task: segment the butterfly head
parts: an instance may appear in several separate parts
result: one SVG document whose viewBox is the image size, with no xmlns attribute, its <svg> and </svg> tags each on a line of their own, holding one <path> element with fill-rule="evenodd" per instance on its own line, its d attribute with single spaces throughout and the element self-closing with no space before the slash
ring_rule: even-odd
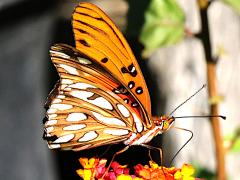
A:
<svg viewBox="0 0 240 180">
<path fill-rule="evenodd" d="M 153 119 L 153 121 L 156 126 L 160 126 L 162 130 L 162 132 L 166 131 L 171 127 L 175 120 L 175 118 L 173 117 L 168 117 L 164 115 L 160 117 L 158 117 Z"/>
</svg>

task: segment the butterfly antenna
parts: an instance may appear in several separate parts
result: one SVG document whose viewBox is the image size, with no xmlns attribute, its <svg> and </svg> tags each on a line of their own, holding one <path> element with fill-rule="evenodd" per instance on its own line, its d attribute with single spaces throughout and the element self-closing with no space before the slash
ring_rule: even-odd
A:
<svg viewBox="0 0 240 180">
<path fill-rule="evenodd" d="M 176 127 L 172 127 L 180 130 L 183 130 L 191 133 L 191 136 L 190 137 L 183 145 L 175 154 L 173 157 L 170 162 L 170 166 L 171 166 L 173 162 L 176 157 L 185 146 L 190 142 L 193 137 L 193 132 L 190 130 L 182 128 Z"/>
<path fill-rule="evenodd" d="M 173 126 L 173 128 L 186 131 L 191 133 L 191 136 L 190 137 L 183 145 L 175 154 L 172 159 L 171 158 L 170 165 L 171 165 L 176 157 L 183 148 L 190 142 L 193 137 L 193 132 L 190 130 L 186 129 Z M 199 118 L 214 117 L 218 117 L 224 119 L 222 120 L 226 120 L 226 116 L 218 115 L 204 115 L 202 116 L 186 116 L 174 117 L 175 119 L 178 118 Z"/>
<path fill-rule="evenodd" d="M 224 120 L 226 120 L 226 116 L 220 115 L 197 115 L 195 116 L 177 116 L 175 117 L 174 115 L 175 120 L 177 118 L 203 118 L 216 117 L 220 118 Z"/>
<path fill-rule="evenodd" d="M 206 87 L 206 84 L 202 84 L 204 85 L 193 94 L 183 102 L 174 109 L 168 116 L 168 117 L 172 116 L 173 113 L 184 104 L 187 102 L 193 97 L 197 94 L 204 88 Z"/>
</svg>

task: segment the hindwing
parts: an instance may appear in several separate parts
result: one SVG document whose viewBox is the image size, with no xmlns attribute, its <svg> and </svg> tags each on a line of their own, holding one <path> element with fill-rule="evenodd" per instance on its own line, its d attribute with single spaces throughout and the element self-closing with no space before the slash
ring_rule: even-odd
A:
<svg viewBox="0 0 240 180">
<path fill-rule="evenodd" d="M 60 76 L 60 80 L 50 94 L 46 103 L 47 109 L 47 115 L 44 123 L 45 127 L 44 137 L 48 142 L 50 148 L 57 148 L 77 150 L 86 149 L 106 144 L 110 144 L 124 141 L 129 138 L 132 132 L 141 133 L 146 125 L 144 122 L 148 121 L 148 116 L 141 102 L 137 101 L 137 97 L 118 79 L 107 69 L 94 59 L 87 56 L 75 48 L 63 44 L 59 44 L 52 47 L 50 52 L 52 60 Z"/>
</svg>

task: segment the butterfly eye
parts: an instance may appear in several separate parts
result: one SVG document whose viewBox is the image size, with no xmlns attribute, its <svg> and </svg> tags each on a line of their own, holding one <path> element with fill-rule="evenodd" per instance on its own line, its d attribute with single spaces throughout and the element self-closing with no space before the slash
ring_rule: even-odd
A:
<svg viewBox="0 0 240 180">
<path fill-rule="evenodd" d="M 169 128 L 169 123 L 167 121 L 163 121 L 163 128 L 161 129 L 166 130 Z"/>
</svg>

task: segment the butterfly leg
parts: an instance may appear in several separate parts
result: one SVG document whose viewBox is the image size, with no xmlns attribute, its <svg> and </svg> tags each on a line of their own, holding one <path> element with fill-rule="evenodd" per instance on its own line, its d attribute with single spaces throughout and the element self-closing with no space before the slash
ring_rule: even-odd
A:
<svg viewBox="0 0 240 180">
<path fill-rule="evenodd" d="M 163 152 L 162 148 L 160 148 L 152 146 L 145 144 L 140 145 L 149 149 L 149 154 L 151 161 L 153 161 L 150 153 L 150 150 L 158 150 L 160 155 L 160 165 L 163 173 L 165 176 L 165 173 L 163 167 Z"/>
<path fill-rule="evenodd" d="M 190 133 L 191 134 L 189 138 L 182 146 L 175 154 L 171 160 L 170 162 L 170 166 L 171 166 L 173 162 L 176 157 L 185 146 L 190 142 L 193 137 L 193 132 L 192 131 L 187 129 L 174 126 L 171 127 L 179 130 L 182 130 Z"/>
<path fill-rule="evenodd" d="M 150 150 L 155 150 L 159 151 L 160 157 L 160 164 L 162 167 L 163 161 L 163 153 L 162 148 L 151 146 L 146 144 L 142 144 L 141 146 L 146 147 L 148 150 L 149 148 L 149 154 L 151 161 L 153 161 L 150 153 Z"/>
<path fill-rule="evenodd" d="M 151 149 L 148 149 L 148 155 L 151 160 L 152 162 L 153 160 L 151 154 Z"/>
<path fill-rule="evenodd" d="M 112 145 L 108 145 L 108 146 L 104 151 L 99 157 L 102 158 L 110 149 Z"/>
<path fill-rule="evenodd" d="M 106 174 L 109 170 L 112 163 L 116 156 L 124 152 L 129 149 L 130 146 L 126 146 L 126 147 L 119 151 L 114 154 L 105 172 L 102 177 L 103 180 Z"/>
</svg>

